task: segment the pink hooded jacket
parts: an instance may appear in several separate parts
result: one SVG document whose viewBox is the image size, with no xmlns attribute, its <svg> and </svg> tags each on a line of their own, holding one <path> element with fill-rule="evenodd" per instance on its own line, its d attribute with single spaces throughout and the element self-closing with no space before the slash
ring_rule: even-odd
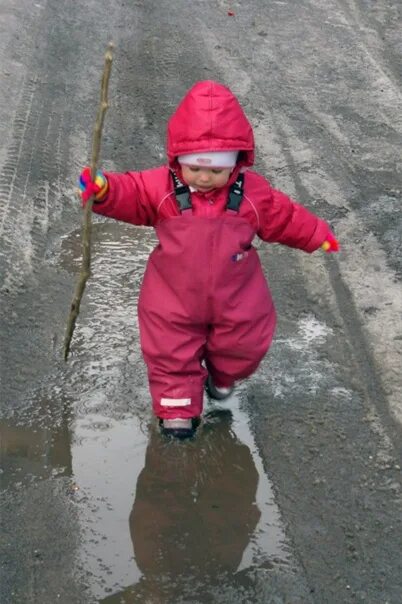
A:
<svg viewBox="0 0 402 604">
<path fill-rule="evenodd" d="M 180 179 L 181 171 L 177 159 L 178 155 L 203 151 L 242 150 L 240 160 L 227 185 L 221 189 L 206 193 L 196 192 L 191 196 L 194 216 L 216 217 L 224 213 L 230 185 L 235 181 L 240 170 L 246 170 L 244 189 L 244 200 L 238 214 L 249 221 L 258 236 L 266 242 L 276 242 L 312 253 L 323 243 L 329 230 L 328 224 L 292 200 L 285 194 L 273 188 L 264 177 L 248 169 L 254 162 L 254 140 L 251 126 L 237 100 L 228 88 L 213 81 L 203 81 L 194 85 L 179 105 L 168 124 L 167 151 L 169 165 L 138 172 L 116 173 L 106 173 L 109 183 L 109 192 L 105 201 L 94 205 L 94 212 L 137 225 L 155 226 L 163 220 L 180 214 L 176 201 L 169 168 L 174 169 Z"/>
</svg>

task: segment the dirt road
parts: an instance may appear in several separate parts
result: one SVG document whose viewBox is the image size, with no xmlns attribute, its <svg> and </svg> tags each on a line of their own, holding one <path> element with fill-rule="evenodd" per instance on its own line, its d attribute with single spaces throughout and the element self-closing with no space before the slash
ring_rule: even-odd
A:
<svg viewBox="0 0 402 604">
<path fill-rule="evenodd" d="M 400 205 L 402 163 L 401 3 L 396 0 L 205 1 L 124 1 L 0 1 L 0 215 L 1 525 L 1 603 L 230 603 L 399 604 L 402 600 L 402 516 L 401 512 L 402 422 L 402 216 Z M 312 256 L 277 246 L 257 245 L 276 301 L 279 323 L 275 344 L 256 375 L 241 385 L 224 409 L 208 405 L 204 425 L 194 443 L 165 443 L 151 422 L 145 367 L 139 350 L 136 303 L 146 259 L 155 242 L 152 231 L 95 219 L 93 267 L 67 365 L 61 360 L 64 328 L 80 260 L 80 208 L 74 192 L 77 175 L 88 159 L 105 46 L 111 38 L 116 46 L 102 154 L 102 167 L 115 170 L 140 169 L 164 163 L 165 122 L 187 89 L 198 79 L 217 79 L 235 91 L 255 129 L 258 168 L 271 182 L 330 222 L 341 240 L 342 252 L 334 258 L 318 252 Z"/>
</svg>

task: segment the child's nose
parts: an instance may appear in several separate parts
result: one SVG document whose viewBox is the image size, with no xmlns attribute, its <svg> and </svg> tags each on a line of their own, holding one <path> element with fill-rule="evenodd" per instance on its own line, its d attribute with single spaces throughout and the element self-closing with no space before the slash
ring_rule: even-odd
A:
<svg viewBox="0 0 402 604">
<path fill-rule="evenodd" d="M 208 182 L 209 178 L 209 173 L 202 171 L 200 174 L 200 178 L 202 182 Z"/>
</svg>

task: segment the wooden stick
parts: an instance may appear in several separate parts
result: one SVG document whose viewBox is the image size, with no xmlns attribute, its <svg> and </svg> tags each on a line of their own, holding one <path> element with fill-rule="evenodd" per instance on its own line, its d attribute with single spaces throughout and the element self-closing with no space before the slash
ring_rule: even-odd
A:
<svg viewBox="0 0 402 604">
<path fill-rule="evenodd" d="M 64 360 L 66 361 L 68 357 L 70 349 L 70 345 L 76 322 L 79 313 L 81 300 L 84 292 L 86 283 L 91 274 L 90 266 L 91 260 L 91 234 L 92 226 L 91 221 L 92 207 L 95 199 L 92 195 L 85 205 L 83 218 L 82 231 L 82 261 L 81 268 L 71 305 L 65 333 L 64 348 Z M 101 83 L 101 87 L 100 102 L 93 133 L 91 160 L 90 164 L 92 180 L 94 180 L 96 175 L 101 143 L 102 132 L 105 114 L 108 108 L 108 88 L 113 57 L 114 44 L 109 43 L 104 59 L 105 59 Z"/>
</svg>

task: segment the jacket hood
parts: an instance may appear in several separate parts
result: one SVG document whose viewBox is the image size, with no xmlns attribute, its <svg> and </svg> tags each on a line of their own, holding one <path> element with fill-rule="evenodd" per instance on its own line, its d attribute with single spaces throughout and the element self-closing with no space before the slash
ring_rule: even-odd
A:
<svg viewBox="0 0 402 604">
<path fill-rule="evenodd" d="M 202 81 L 196 83 L 188 92 L 182 100 L 168 122 L 167 135 L 167 151 L 168 161 L 171 168 L 178 168 L 177 156 L 191 153 L 213 151 L 241 151 L 238 167 L 252 166 L 254 161 L 254 143 L 253 130 L 238 101 L 228 87 L 213 81 Z"/>
</svg>

